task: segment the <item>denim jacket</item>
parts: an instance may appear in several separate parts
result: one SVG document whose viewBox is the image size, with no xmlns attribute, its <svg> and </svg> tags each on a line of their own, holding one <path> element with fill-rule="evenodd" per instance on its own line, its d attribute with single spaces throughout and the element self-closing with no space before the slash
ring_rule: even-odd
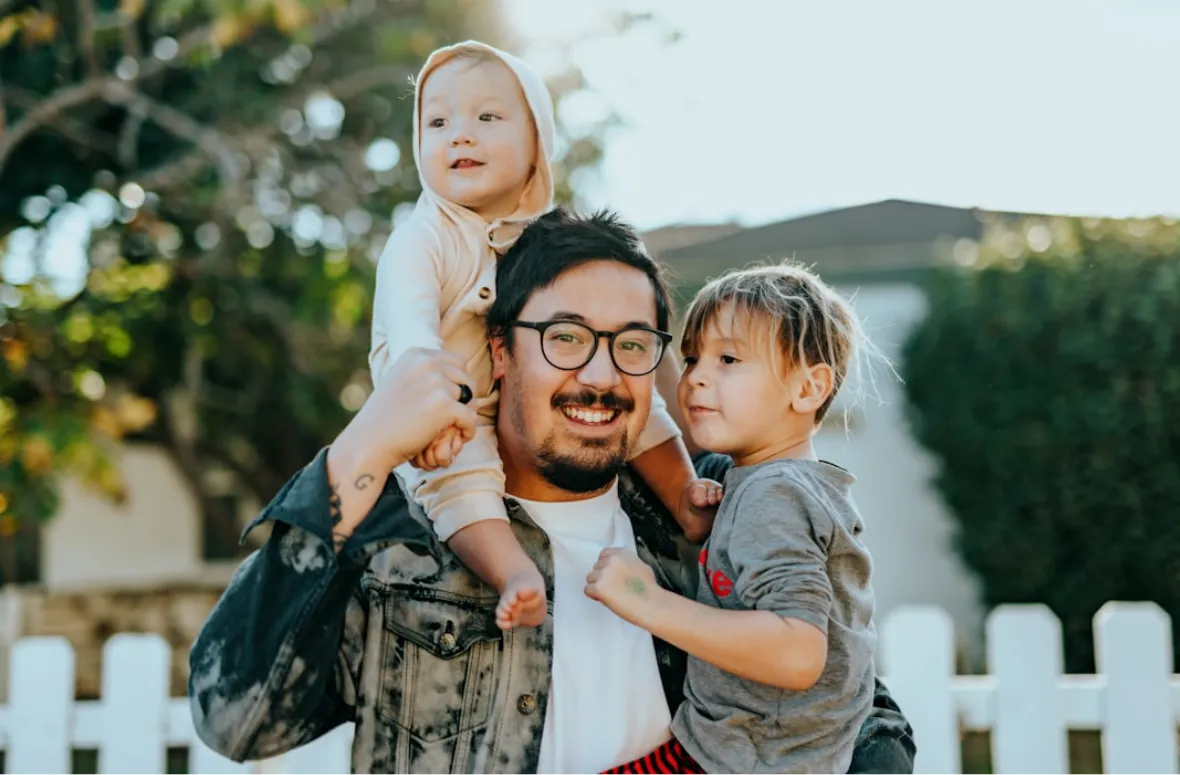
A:
<svg viewBox="0 0 1180 775">
<path fill-rule="evenodd" d="M 236 761 L 271 757 L 311 741 L 348 721 L 356 723 L 351 763 L 355 772 L 536 772 L 549 691 L 553 638 L 551 614 L 540 627 L 500 631 L 493 621 L 497 595 L 436 540 L 427 520 L 391 475 L 376 505 L 338 555 L 332 549 L 325 449 L 292 478 L 245 530 L 271 521 L 271 538 L 241 564 L 191 647 L 189 693 L 195 729 L 207 746 Z M 686 595 L 696 581 L 695 553 L 649 491 L 635 478 L 620 478 L 620 500 L 633 523 L 638 553 L 666 588 Z M 878 684 L 873 713 L 863 726 L 852 764 L 852 772 L 911 772 L 915 750 L 910 727 L 882 684 Z M 552 557 L 545 535 L 513 500 L 506 501 L 514 533 L 547 580 L 549 605 L 553 606 Z M 655 638 L 659 669 L 670 709 L 682 702 L 685 654 Z"/>
</svg>

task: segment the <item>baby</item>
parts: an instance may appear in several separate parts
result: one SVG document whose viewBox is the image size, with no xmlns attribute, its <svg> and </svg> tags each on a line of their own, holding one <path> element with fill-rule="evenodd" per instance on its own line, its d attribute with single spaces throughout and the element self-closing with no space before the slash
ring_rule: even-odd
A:
<svg viewBox="0 0 1180 775">
<path fill-rule="evenodd" d="M 528 222 L 552 209 L 554 185 L 550 163 L 556 143 L 552 100 L 541 78 L 521 60 L 485 44 L 469 41 L 433 51 L 424 65 L 415 84 L 413 144 L 422 193 L 411 216 L 394 230 L 378 263 L 369 363 L 374 384 L 379 384 L 388 366 L 410 347 L 443 348 L 465 360 L 472 384 L 460 391 L 482 417 L 473 440 L 465 444 L 455 428 L 444 432 L 412 462 L 396 469 L 412 496 L 424 508 L 437 533 L 475 574 L 494 587 L 500 595 L 496 616 L 499 627 L 536 626 L 545 619 L 547 604 L 543 577 L 512 534 L 504 503 L 504 473 L 497 447 L 494 423 L 498 394 L 494 382 L 484 318 L 494 298 L 497 258 L 511 246 Z M 650 419 L 630 454 L 630 463 L 673 514 L 690 540 L 701 541 L 707 534 L 721 492 L 718 483 L 696 478 L 678 429 L 658 391 L 653 396 Z"/>
<path fill-rule="evenodd" d="M 692 438 L 701 448 L 733 458 L 725 479 L 725 493 L 710 536 L 699 557 L 699 584 L 694 600 L 657 587 L 652 571 L 632 553 L 607 548 L 587 578 L 587 595 L 689 655 L 684 701 L 674 715 L 670 739 L 658 750 L 609 772 L 847 772 L 858 732 L 871 709 L 874 690 L 872 558 L 864 542 L 864 522 L 850 494 L 852 473 L 817 458 L 811 439 L 845 380 L 859 347 L 872 352 L 851 309 L 837 293 L 804 268 L 782 265 L 737 271 L 711 282 L 696 296 L 688 312 L 683 339 L 685 366 L 678 393 Z"/>
</svg>

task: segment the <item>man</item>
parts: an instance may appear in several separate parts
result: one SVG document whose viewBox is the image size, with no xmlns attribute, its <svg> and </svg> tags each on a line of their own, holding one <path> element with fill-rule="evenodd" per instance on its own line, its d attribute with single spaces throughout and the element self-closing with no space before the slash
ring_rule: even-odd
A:
<svg viewBox="0 0 1180 775">
<path fill-rule="evenodd" d="M 513 530 L 546 579 L 552 611 L 540 627 L 501 631 L 494 624 L 497 596 L 435 539 L 426 518 L 405 496 L 390 470 L 422 446 L 423 410 L 379 389 L 336 441 L 289 481 L 251 525 L 274 523 L 267 544 L 244 562 L 192 647 L 190 693 L 195 727 L 207 745 L 236 761 L 271 756 L 308 742 L 349 720 L 357 723 L 352 759 L 355 771 L 499 772 L 596 771 L 627 761 L 667 739 L 670 716 L 681 700 L 685 655 L 620 619 L 584 595 L 585 574 L 606 546 L 630 547 L 652 567 L 660 584 L 685 595 L 697 581 L 696 554 L 647 490 L 624 471 L 628 445 L 647 421 L 655 371 L 668 341 L 669 297 L 660 269 L 643 251 L 635 233 L 607 214 L 583 219 L 556 210 L 531 225 L 499 264 L 496 297 L 488 315 L 494 366 L 501 392 L 497 428 Z M 851 771 L 912 772 L 914 747 L 908 723 L 880 685 L 857 746 Z M 422 402 L 437 409 L 439 426 L 472 422 L 441 403 Z M 700 460 L 703 475 L 720 478 L 726 461 L 708 455 Z M 414 372 L 388 384 L 428 383 Z M 642 364 L 641 346 L 653 348 Z"/>
</svg>

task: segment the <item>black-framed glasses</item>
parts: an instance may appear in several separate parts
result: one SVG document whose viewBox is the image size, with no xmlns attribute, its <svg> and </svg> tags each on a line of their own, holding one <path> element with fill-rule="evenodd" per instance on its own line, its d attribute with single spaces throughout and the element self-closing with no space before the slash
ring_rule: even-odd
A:
<svg viewBox="0 0 1180 775">
<path fill-rule="evenodd" d="M 581 369 L 592 360 L 596 352 L 599 339 L 606 337 L 612 362 L 618 370 L 631 376 L 643 376 L 655 370 L 659 364 L 666 348 L 673 338 L 671 334 L 652 328 L 640 326 L 630 326 L 614 332 L 597 330 L 577 321 L 559 319 L 544 322 L 510 321 L 507 326 L 532 329 L 539 333 L 543 355 L 548 363 L 556 368 L 569 371 Z"/>
</svg>

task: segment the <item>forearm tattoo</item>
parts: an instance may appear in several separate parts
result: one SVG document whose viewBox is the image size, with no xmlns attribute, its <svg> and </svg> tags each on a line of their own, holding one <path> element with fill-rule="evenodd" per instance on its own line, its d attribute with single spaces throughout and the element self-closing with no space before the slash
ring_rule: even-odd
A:
<svg viewBox="0 0 1180 775">
<path fill-rule="evenodd" d="M 330 486 L 329 503 L 329 508 L 331 520 L 333 545 L 336 552 L 341 550 L 349 537 L 347 533 L 335 529 L 342 519 L 342 499 L 340 495 L 338 483 Z"/>
<path fill-rule="evenodd" d="M 343 517 L 343 506 L 339 484 L 334 484 L 330 486 L 329 503 L 334 548 L 339 553 L 352 533 L 336 529 Z M 376 479 L 372 474 L 363 473 L 354 482 L 354 488 L 358 491 L 364 491 Z"/>
</svg>

